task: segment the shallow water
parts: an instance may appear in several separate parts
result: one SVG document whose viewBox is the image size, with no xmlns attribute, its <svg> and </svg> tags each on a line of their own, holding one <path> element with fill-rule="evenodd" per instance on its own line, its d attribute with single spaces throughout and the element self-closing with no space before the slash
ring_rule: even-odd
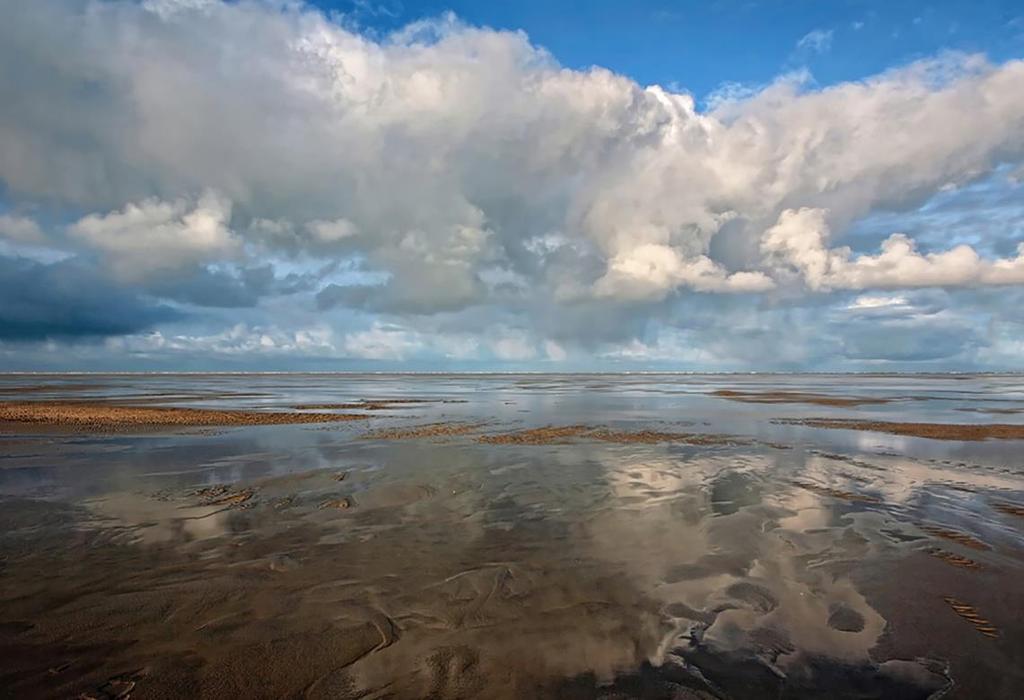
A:
<svg viewBox="0 0 1024 700">
<path fill-rule="evenodd" d="M 1012 441 L 957 442 L 775 423 L 777 419 L 817 417 L 955 423 L 1024 423 L 1024 376 L 744 375 L 286 375 L 0 376 L 0 399 L 107 399 L 163 405 L 291 410 L 297 405 L 401 398 L 425 400 L 365 412 L 368 420 L 326 425 L 263 426 L 106 435 L 6 428 L 0 435 L 0 683 L 10 697 L 111 696 L 129 687 L 133 697 L 700 697 L 1015 698 L 1024 696 L 1024 586 L 1024 443 Z M 729 436 L 709 445 L 617 443 L 576 438 L 552 444 L 480 444 L 481 436 L 548 425 Z M 799 403 L 748 403 L 709 395 L 719 389 L 887 399 L 851 408 Z M 442 422 L 474 425 L 465 435 L 393 440 L 385 431 Z"/>
</svg>

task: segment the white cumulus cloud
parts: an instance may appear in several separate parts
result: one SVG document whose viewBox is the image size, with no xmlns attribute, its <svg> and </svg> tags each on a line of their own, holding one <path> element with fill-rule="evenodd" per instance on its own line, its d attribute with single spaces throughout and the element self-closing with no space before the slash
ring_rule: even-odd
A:
<svg viewBox="0 0 1024 700">
<path fill-rule="evenodd" d="M 169 271 L 201 262 L 216 261 L 238 250 L 239 241 L 228 227 L 231 211 L 231 203 L 212 192 L 205 192 L 194 205 L 183 199 L 168 202 L 152 199 L 126 204 L 122 209 L 105 214 L 94 214 L 84 217 L 68 228 L 71 236 L 108 255 L 119 275 L 129 279 L 138 279 L 154 272 Z"/>
<path fill-rule="evenodd" d="M 930 253 L 919 253 L 913 240 L 900 233 L 894 233 L 883 242 L 879 254 L 854 255 L 848 247 L 828 248 L 829 231 L 826 212 L 821 209 L 784 210 L 775 225 L 766 231 L 761 243 L 761 249 L 772 262 L 797 271 L 812 290 L 853 289 L 892 289 L 922 287 L 944 287 L 1024 284 L 1024 243 L 1020 244 L 1017 257 L 986 260 L 968 245 L 958 245 L 948 250 Z"/>
</svg>

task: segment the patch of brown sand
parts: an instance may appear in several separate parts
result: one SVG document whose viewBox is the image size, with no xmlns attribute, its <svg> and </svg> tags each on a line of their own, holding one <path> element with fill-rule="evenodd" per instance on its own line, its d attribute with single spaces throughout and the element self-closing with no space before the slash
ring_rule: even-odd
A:
<svg viewBox="0 0 1024 700">
<path fill-rule="evenodd" d="M 480 436 L 477 441 L 486 444 L 531 444 L 535 445 L 563 443 L 580 436 L 589 430 L 588 426 L 580 425 L 572 425 L 570 426 L 550 426 L 507 433 Z"/>
<path fill-rule="evenodd" d="M 971 536 L 956 530 L 930 525 L 919 526 L 922 531 L 939 538 L 948 540 L 969 548 L 981 551 L 987 551 L 992 549 L 989 545 Z"/>
<path fill-rule="evenodd" d="M 818 428 L 856 430 L 886 433 L 896 435 L 944 440 L 977 441 L 988 439 L 1024 439 L 1024 425 L 1006 424 L 953 424 L 892 422 L 843 419 L 808 418 L 810 419 L 781 419 L 775 422 L 780 424 L 801 425 Z"/>
<path fill-rule="evenodd" d="M 454 423 L 435 423 L 416 426 L 399 428 L 388 428 L 370 431 L 362 435 L 362 439 L 385 440 L 399 440 L 457 436 L 468 434 L 473 432 L 479 428 L 481 424 Z"/>
<path fill-rule="evenodd" d="M 355 402 L 333 403 L 315 403 L 299 404 L 291 407 L 297 410 L 330 410 L 334 409 L 351 410 L 368 410 L 375 411 L 393 409 L 408 405 L 435 403 L 465 403 L 465 400 L 450 399 L 442 400 L 429 399 L 397 398 L 395 399 L 372 399 Z"/>
<path fill-rule="evenodd" d="M 1024 517 L 1024 506 L 1021 506 L 1013 504 L 1000 502 L 992 504 L 994 509 L 1005 514 L 1012 515 L 1019 517 Z"/>
<path fill-rule="evenodd" d="M 947 596 L 942 599 L 954 610 L 957 615 L 971 623 L 978 632 L 987 637 L 992 638 L 998 638 L 998 629 L 988 620 L 980 616 L 976 608 L 971 605 L 958 600 L 952 597 Z"/>
<path fill-rule="evenodd" d="M 930 555 L 946 562 L 954 566 L 970 570 L 980 570 L 984 568 L 980 563 L 965 557 L 943 550 L 936 548 L 932 548 L 925 551 Z"/>
<path fill-rule="evenodd" d="M 738 401 L 757 403 L 799 403 L 832 406 L 850 407 L 869 404 L 880 404 L 889 403 L 891 399 L 859 397 L 839 397 L 826 395 L 796 392 L 782 392 L 778 391 L 766 392 L 751 392 L 732 390 L 719 390 L 712 392 L 712 396 Z"/>
<path fill-rule="evenodd" d="M 604 429 L 596 429 L 581 435 L 586 439 L 617 443 L 630 443 L 653 444 L 668 442 L 673 442 L 691 445 L 716 445 L 735 444 L 737 439 L 727 436 L 707 434 L 676 433 L 644 430 L 635 432 Z"/>
<path fill-rule="evenodd" d="M 228 485 L 221 484 L 197 490 L 194 494 L 199 497 L 202 505 L 209 506 L 225 506 L 229 507 L 240 506 L 246 503 L 256 494 L 253 488 L 247 488 L 235 491 Z"/>
<path fill-rule="evenodd" d="M 44 425 L 92 431 L 112 431 L 137 428 L 162 427 L 267 425 L 316 423 L 365 419 L 362 415 L 322 413 L 265 412 L 257 411 L 202 409 L 172 407 L 125 406 L 101 402 L 73 402 L 25 401 L 21 402 L 0 402 L 0 422 L 24 425 Z"/>
<path fill-rule="evenodd" d="M 1024 409 L 1020 408 L 989 408 L 971 407 L 969 408 L 964 407 L 955 409 L 955 410 L 962 412 L 1011 415 L 1014 414 L 1024 413 Z"/>
<path fill-rule="evenodd" d="M 733 444 L 735 439 L 725 436 L 702 434 L 674 433 L 644 430 L 640 431 L 626 431 L 583 425 L 549 426 L 512 432 L 480 436 L 476 441 L 486 444 L 507 444 L 538 445 L 566 443 L 574 439 L 593 440 L 622 444 L 653 444 L 672 442 L 694 445 L 714 445 Z"/>
<path fill-rule="evenodd" d="M 350 498 L 345 497 L 336 499 L 332 499 L 324 502 L 319 505 L 319 509 L 326 509 L 330 508 L 337 509 L 349 509 L 353 504 Z"/>
</svg>

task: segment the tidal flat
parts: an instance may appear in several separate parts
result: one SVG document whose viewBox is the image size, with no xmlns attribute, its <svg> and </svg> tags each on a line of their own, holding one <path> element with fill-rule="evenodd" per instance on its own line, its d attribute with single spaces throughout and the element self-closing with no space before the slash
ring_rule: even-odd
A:
<svg viewBox="0 0 1024 700">
<path fill-rule="evenodd" d="M 38 698 L 1020 698 L 1024 690 L 1024 375 L 554 375 L 152 374 L 148 375 L 0 375 L 0 697 Z"/>
</svg>

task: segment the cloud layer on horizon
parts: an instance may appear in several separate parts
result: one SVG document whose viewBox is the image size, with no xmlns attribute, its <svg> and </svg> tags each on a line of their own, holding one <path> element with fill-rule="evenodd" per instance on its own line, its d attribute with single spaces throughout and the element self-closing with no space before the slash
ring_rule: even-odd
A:
<svg viewBox="0 0 1024 700">
<path fill-rule="evenodd" d="M 949 53 L 854 82 L 818 88 L 804 73 L 786 75 L 762 89 L 699 111 L 692 97 L 598 69 L 566 70 L 522 34 L 461 25 L 453 16 L 414 24 L 384 38 L 371 38 L 301 3 L 195 0 L 1 2 L 0 61 L 20 68 L 0 75 L 0 179 L 9 211 L 0 213 L 0 256 L 52 269 L 68 257 L 130 302 L 109 309 L 113 320 L 137 310 L 138 323 L 95 324 L 96 332 L 47 332 L 49 307 L 27 303 L 46 291 L 31 286 L 0 304 L 11 319 L 37 313 L 39 326 L 20 339 L 110 336 L 122 352 L 270 352 L 403 361 L 423 352 L 443 358 L 558 362 L 579 352 L 615 361 L 677 359 L 707 365 L 724 358 L 742 367 L 743 351 L 716 345 L 733 328 L 740 344 L 745 313 L 761 309 L 754 323 L 779 351 L 774 364 L 798 366 L 931 357 L 944 342 L 886 357 L 884 346 L 863 340 L 887 325 L 930 337 L 962 333 L 962 326 L 919 311 L 914 324 L 860 317 L 847 319 L 860 341 L 836 340 L 830 360 L 775 336 L 800 313 L 811 333 L 829 328 L 828 314 L 861 314 L 849 296 L 881 290 L 941 290 L 950 317 L 966 314 L 966 305 L 1024 286 L 1024 249 L 943 238 L 941 231 L 921 240 L 891 229 L 869 248 L 845 242 L 858 223 L 879 212 L 912 211 L 934 197 L 991 177 L 1012 178 L 1024 164 L 1024 61 L 991 64 L 982 57 Z M 1020 329 L 1016 319 L 988 306 L 998 328 L 945 356 L 1005 362 Z M 195 315 L 203 324 L 172 335 L 161 325 Z M 243 309 L 230 318 L 209 309 Z"/>
</svg>

